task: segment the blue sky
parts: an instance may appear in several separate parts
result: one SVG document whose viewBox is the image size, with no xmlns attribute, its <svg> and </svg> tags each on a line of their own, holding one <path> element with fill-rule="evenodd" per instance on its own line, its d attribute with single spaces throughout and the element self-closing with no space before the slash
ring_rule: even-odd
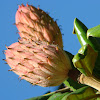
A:
<svg viewBox="0 0 100 100">
<path fill-rule="evenodd" d="M 50 90 L 53 91 L 57 88 L 55 87 L 51 87 L 45 88 L 38 86 L 32 86 L 27 82 L 23 80 L 24 81 L 19 82 L 18 77 L 17 75 L 12 72 L 7 71 L 11 68 L 8 65 L 4 64 L 5 62 L 1 60 L 5 58 L 5 56 L 2 51 L 5 50 L 6 50 L 5 45 L 5 44 L 8 46 L 15 42 L 17 42 L 19 36 L 20 35 L 16 34 L 17 30 L 16 26 L 12 24 L 15 23 L 15 14 L 18 7 L 18 5 L 23 4 L 21 3 L 26 4 L 28 1 L 28 4 L 34 5 L 36 7 L 41 6 L 39 7 L 45 11 L 50 13 L 50 16 L 54 18 L 54 20 L 58 19 L 58 24 L 62 30 L 61 31 L 63 35 L 64 49 L 72 53 L 72 54 L 76 54 L 81 46 L 80 45 L 76 36 L 77 35 L 72 34 L 73 28 L 73 22 L 76 17 L 82 21 L 88 28 L 91 28 L 95 26 L 100 24 L 100 0 L 3 0 L 1 1 L 0 2 L 0 35 L 1 33 L 0 40 L 0 100 L 22 100 L 33 97 L 37 96 L 42 95 L 46 92 Z"/>
</svg>

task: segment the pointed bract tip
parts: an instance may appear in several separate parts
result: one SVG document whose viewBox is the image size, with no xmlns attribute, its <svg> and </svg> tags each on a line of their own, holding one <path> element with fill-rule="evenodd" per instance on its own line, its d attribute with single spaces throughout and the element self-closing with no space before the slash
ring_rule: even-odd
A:
<svg viewBox="0 0 100 100">
<path fill-rule="evenodd" d="M 18 3 L 18 8 L 20 8 L 21 7 Z M 17 8 L 17 10 L 18 10 L 18 9 Z"/>
<path fill-rule="evenodd" d="M 5 47 L 8 49 L 7 45 L 5 43 Z"/>
<path fill-rule="evenodd" d="M 6 59 L 3 59 L 1 60 L 6 61 Z"/>
<path fill-rule="evenodd" d="M 29 7 L 28 2 L 27 2 L 26 6 Z"/>
<path fill-rule="evenodd" d="M 16 69 L 10 69 L 7 71 L 14 71 Z"/>
<path fill-rule="evenodd" d="M 6 51 L 4 50 L 2 52 L 4 55 Z"/>
<path fill-rule="evenodd" d="M 24 4 L 22 2 L 21 6 L 24 7 Z"/>
<path fill-rule="evenodd" d="M 13 23 L 13 25 L 16 25 L 16 23 Z"/>
</svg>

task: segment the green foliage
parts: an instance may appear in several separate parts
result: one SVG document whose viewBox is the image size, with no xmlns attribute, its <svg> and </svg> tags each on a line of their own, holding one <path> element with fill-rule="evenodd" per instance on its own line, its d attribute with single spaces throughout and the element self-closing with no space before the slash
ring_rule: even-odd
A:
<svg viewBox="0 0 100 100">
<path fill-rule="evenodd" d="M 82 88 L 81 88 L 77 90 L 74 92 L 67 94 L 69 95 L 64 96 L 62 100 L 74 100 L 72 99 L 77 100 L 85 100 L 85 98 L 90 98 L 91 96 L 95 95 L 95 92 L 92 88 L 88 87 L 84 87 Z M 94 98 L 90 100 L 96 100 Z M 88 100 L 89 99 L 87 99 L 87 100 Z"/>
<path fill-rule="evenodd" d="M 99 43 L 100 39 L 100 25 L 97 26 L 92 28 L 91 28 L 87 30 L 87 38 L 91 41 L 95 48 L 95 50 L 100 51 L 100 41 Z M 99 41 L 98 42 L 98 40 L 99 40 Z"/>
<path fill-rule="evenodd" d="M 99 81 L 100 79 L 100 52 L 99 50 L 98 54 L 95 64 L 95 66 L 93 70 L 93 76 L 95 76 Z"/>
<path fill-rule="evenodd" d="M 63 99 L 64 96 L 68 94 L 69 93 L 57 93 L 53 94 L 52 96 L 50 96 L 48 100 L 59 100 Z"/>
<path fill-rule="evenodd" d="M 99 43 L 100 39 L 100 25 L 97 26 L 92 28 L 88 29 L 87 28 L 83 23 L 76 18 L 74 21 L 74 33 L 78 35 L 77 36 L 79 40 L 80 44 L 81 42 L 82 47 L 79 51 L 78 54 L 75 55 L 73 59 L 73 63 L 76 68 L 82 73 L 83 73 L 88 76 L 91 76 L 92 75 L 99 79 L 100 79 L 100 41 Z"/>
<path fill-rule="evenodd" d="M 81 45 L 82 46 L 88 44 L 92 47 L 94 48 L 94 46 L 88 38 L 87 40 L 86 33 L 88 29 L 81 21 L 76 18 L 75 18 L 74 22 L 74 26 L 73 33 L 76 34 Z"/>
<path fill-rule="evenodd" d="M 86 86 L 84 87 L 79 89 L 75 91 L 70 93 L 71 92 L 64 92 L 66 93 L 58 92 L 59 93 L 54 92 L 52 93 L 46 94 L 46 96 L 45 95 L 33 98 L 29 99 L 26 100 L 99 100 L 100 95 L 95 93 L 94 89 L 90 87 Z M 49 97 L 46 97 L 47 95 Z"/>
<path fill-rule="evenodd" d="M 78 82 L 73 80 L 70 78 L 68 78 L 68 79 L 63 82 L 63 83 L 73 91 L 75 91 L 80 88 L 84 86 L 83 84 L 78 83 Z"/>
<path fill-rule="evenodd" d="M 93 75 L 100 80 L 100 25 L 97 26 L 89 29 L 88 28 L 87 34 L 87 38 L 91 40 L 92 44 L 96 45 L 95 46 L 95 50 L 98 51 L 98 55 L 96 61 L 95 66 L 93 70 Z M 95 37 L 96 37 L 96 38 L 95 39 Z M 93 41 L 93 39 L 94 39 L 94 40 Z"/>
<path fill-rule="evenodd" d="M 70 53 L 66 51 L 65 51 L 68 55 L 70 59 L 71 63 L 73 69 L 77 69 L 76 68 L 82 73 L 87 76 L 94 77 L 99 80 L 100 80 L 100 25 L 97 26 L 90 29 L 87 28 L 81 21 L 76 18 L 75 17 L 74 24 L 74 29 L 73 33 L 76 34 L 82 47 L 80 49 L 76 55 L 75 56 Z M 68 79 L 64 81 L 64 84 L 71 89 L 69 90 L 71 91 L 63 91 L 67 89 L 65 87 L 64 90 L 62 90 L 58 91 L 49 93 L 42 96 L 32 98 L 26 100 L 100 100 L 100 93 L 97 94 L 95 89 L 92 88 L 81 84 L 75 81 L 69 77 Z"/>
<path fill-rule="evenodd" d="M 97 26 L 89 29 L 88 28 L 87 34 L 87 38 L 91 36 L 94 37 L 99 37 L 100 39 L 100 25 Z"/>
<path fill-rule="evenodd" d="M 28 99 L 25 100 L 46 100 L 53 94 L 55 93 L 50 93 L 40 96 Z"/>
<path fill-rule="evenodd" d="M 75 91 L 80 88 L 84 86 L 84 85 L 81 84 L 76 81 L 75 81 L 69 77 L 68 79 L 63 82 L 63 83 L 73 91 Z M 73 55 L 67 51 L 65 51 L 66 53 L 69 57 L 71 62 L 72 68 L 76 70 L 76 69 L 73 64 L 72 61 L 72 60 L 74 56 L 75 55 Z"/>
<path fill-rule="evenodd" d="M 75 68 L 72 62 L 72 60 L 74 56 L 74 54 L 73 56 L 70 52 L 66 51 L 65 52 L 68 56 L 71 62 L 72 69 L 73 68 Z"/>
<path fill-rule="evenodd" d="M 75 55 L 72 61 L 73 61 L 74 66 L 82 73 L 88 76 L 92 76 L 93 68 L 94 70 L 96 60 L 98 53 L 99 52 L 93 51 L 95 50 L 90 47 L 92 46 L 90 46 L 86 44 L 87 45 L 81 46 L 83 47 L 79 50 L 78 54 Z"/>
</svg>

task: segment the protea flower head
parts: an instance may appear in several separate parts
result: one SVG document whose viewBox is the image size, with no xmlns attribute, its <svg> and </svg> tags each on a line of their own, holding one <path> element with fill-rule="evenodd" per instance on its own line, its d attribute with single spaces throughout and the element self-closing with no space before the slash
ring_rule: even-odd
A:
<svg viewBox="0 0 100 100">
<path fill-rule="evenodd" d="M 11 68 L 10 71 L 12 71 L 16 73 L 22 79 L 24 79 L 34 85 L 37 85 L 45 87 L 54 86 L 56 86 L 60 84 L 66 79 L 68 78 L 68 73 L 71 68 L 71 66 L 69 58 L 62 49 L 58 46 L 53 44 L 49 44 L 46 42 L 34 42 L 24 41 L 20 41 L 15 43 L 14 43 L 8 47 L 6 51 L 5 49 L 6 61 Z"/>
<path fill-rule="evenodd" d="M 17 10 L 15 19 L 16 21 L 16 25 L 19 31 L 19 33 L 20 37 L 26 39 L 26 40 L 30 40 L 37 41 L 37 40 L 42 41 L 48 41 L 49 43 L 58 44 L 62 49 L 63 47 L 62 36 L 59 28 L 56 22 L 57 21 L 55 21 L 46 13 L 42 10 L 38 8 L 36 8 L 32 6 L 27 4 L 25 7 L 23 4 L 20 6 L 19 6 L 18 10 Z"/>
</svg>

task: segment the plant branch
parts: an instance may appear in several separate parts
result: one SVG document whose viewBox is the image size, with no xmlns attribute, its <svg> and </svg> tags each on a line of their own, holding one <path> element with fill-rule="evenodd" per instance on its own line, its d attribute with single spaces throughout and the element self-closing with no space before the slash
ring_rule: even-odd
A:
<svg viewBox="0 0 100 100">
<path fill-rule="evenodd" d="M 82 74 L 81 74 L 79 78 L 79 82 L 82 84 L 88 85 L 98 90 L 99 92 L 100 90 L 100 82 L 96 80 L 92 77 L 88 77 Z"/>
</svg>

